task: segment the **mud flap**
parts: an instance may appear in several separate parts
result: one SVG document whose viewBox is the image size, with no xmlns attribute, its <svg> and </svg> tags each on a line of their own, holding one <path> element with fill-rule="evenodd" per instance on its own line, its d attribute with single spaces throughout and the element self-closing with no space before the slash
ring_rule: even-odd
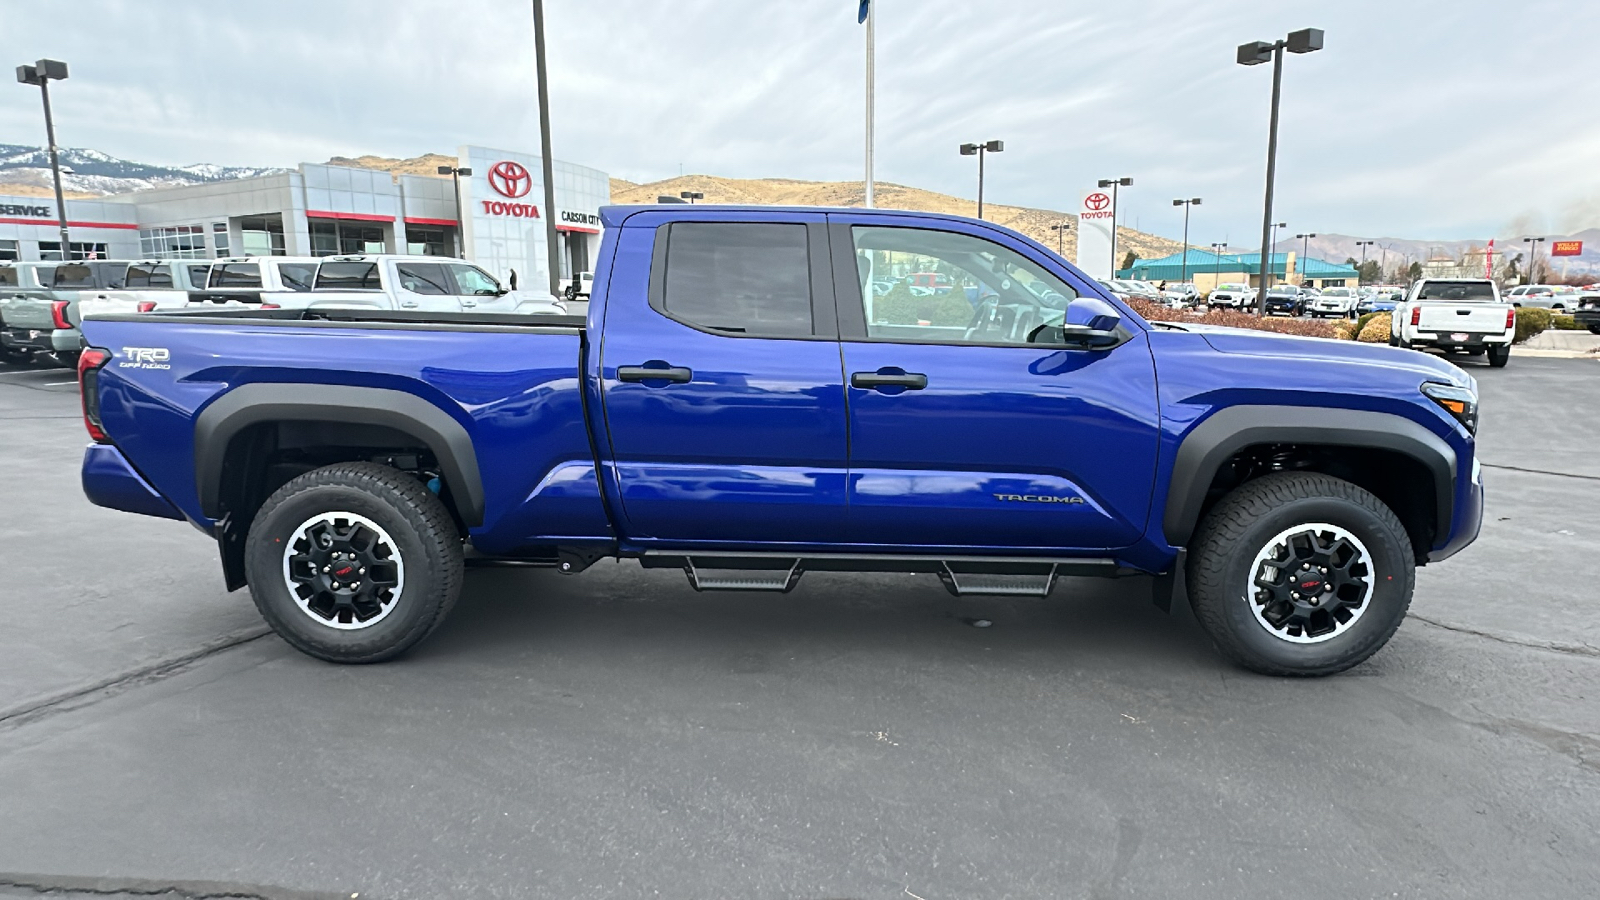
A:
<svg viewBox="0 0 1600 900">
<path fill-rule="evenodd" d="M 1170 613 L 1174 598 L 1187 600 L 1186 570 L 1187 550 L 1180 547 L 1169 571 L 1154 577 L 1152 584 L 1152 602 L 1164 612 Z"/>
</svg>

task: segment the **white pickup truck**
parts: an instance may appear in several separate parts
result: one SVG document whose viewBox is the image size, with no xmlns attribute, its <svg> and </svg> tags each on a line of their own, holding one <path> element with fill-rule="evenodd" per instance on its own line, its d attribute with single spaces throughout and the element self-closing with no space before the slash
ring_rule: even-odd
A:
<svg viewBox="0 0 1600 900">
<path fill-rule="evenodd" d="M 481 268 L 458 259 L 409 255 L 365 254 L 322 257 L 267 257 L 233 258 L 216 261 L 207 289 L 191 295 L 193 306 L 255 304 L 267 309 L 360 308 L 438 312 L 484 312 L 565 314 L 565 306 L 551 296 L 509 290 Z"/>
<path fill-rule="evenodd" d="M 181 261 L 149 260 L 128 262 L 95 260 L 12 264 L 10 275 L 0 275 L 0 283 L 16 281 L 16 292 L 5 300 L 0 316 L 3 324 L 0 340 L 6 357 L 19 361 L 41 356 L 67 366 L 75 365 L 82 342 L 78 327 L 85 317 L 176 309 L 187 305 L 188 270 Z"/>
<path fill-rule="evenodd" d="M 1471 355 L 1487 354 L 1489 365 L 1498 368 L 1507 365 L 1515 332 L 1515 307 L 1501 299 L 1496 283 L 1488 279 L 1422 279 L 1414 283 L 1392 314 L 1390 343 L 1395 346 L 1415 348 L 1433 348 L 1449 352 L 1464 352 Z"/>
</svg>

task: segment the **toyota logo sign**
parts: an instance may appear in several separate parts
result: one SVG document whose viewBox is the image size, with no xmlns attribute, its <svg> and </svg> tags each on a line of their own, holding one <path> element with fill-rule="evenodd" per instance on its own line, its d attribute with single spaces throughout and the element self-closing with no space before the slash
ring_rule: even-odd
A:
<svg viewBox="0 0 1600 900">
<path fill-rule="evenodd" d="M 526 168 L 520 164 L 512 161 L 501 161 L 493 165 L 487 176 L 490 187 L 502 196 L 513 199 L 523 197 L 530 192 L 532 183 L 530 174 Z"/>
<path fill-rule="evenodd" d="M 1102 192 L 1097 192 L 1086 197 L 1084 203 L 1088 209 L 1097 211 L 1105 209 L 1110 204 L 1110 197 L 1106 194 Z"/>
</svg>

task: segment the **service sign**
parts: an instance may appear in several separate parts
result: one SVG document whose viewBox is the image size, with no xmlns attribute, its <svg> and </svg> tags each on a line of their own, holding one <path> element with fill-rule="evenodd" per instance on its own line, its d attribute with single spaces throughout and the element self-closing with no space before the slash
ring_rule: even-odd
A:
<svg viewBox="0 0 1600 900">
<path fill-rule="evenodd" d="M 22 205 L 0 204 L 0 215 L 42 218 L 55 218 L 55 213 L 51 207 L 43 205 Z"/>
<path fill-rule="evenodd" d="M 1112 239 L 1116 213 L 1111 193 L 1106 189 L 1094 188 L 1084 193 L 1078 213 L 1077 246 L 1076 265 L 1093 279 L 1108 280 L 1114 276 L 1113 243 Z"/>
<path fill-rule="evenodd" d="M 1551 247 L 1551 255 L 1555 257 L 1574 257 L 1582 255 L 1582 241 L 1566 240 L 1568 241 L 1553 241 Z"/>
</svg>

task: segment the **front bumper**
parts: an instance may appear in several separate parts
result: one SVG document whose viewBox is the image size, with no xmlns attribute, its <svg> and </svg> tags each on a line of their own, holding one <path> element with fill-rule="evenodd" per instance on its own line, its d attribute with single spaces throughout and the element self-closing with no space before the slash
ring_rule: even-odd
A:
<svg viewBox="0 0 1600 900">
<path fill-rule="evenodd" d="M 1483 520 L 1484 500 L 1481 465 L 1474 455 L 1470 477 L 1464 489 L 1459 492 L 1454 507 L 1454 520 L 1445 544 L 1430 551 L 1427 557 L 1429 562 L 1438 562 L 1449 558 L 1470 544 L 1478 537 Z"/>
<path fill-rule="evenodd" d="M 103 444 L 91 444 L 86 448 L 81 474 L 83 489 L 90 502 L 103 507 L 157 517 L 183 520 L 184 516 L 136 472 L 117 447 Z"/>
<path fill-rule="evenodd" d="M 33 329 L 9 327 L 0 332 L 0 345 L 12 350 L 47 352 L 77 352 L 84 347 L 80 332 L 76 329 Z"/>
</svg>

